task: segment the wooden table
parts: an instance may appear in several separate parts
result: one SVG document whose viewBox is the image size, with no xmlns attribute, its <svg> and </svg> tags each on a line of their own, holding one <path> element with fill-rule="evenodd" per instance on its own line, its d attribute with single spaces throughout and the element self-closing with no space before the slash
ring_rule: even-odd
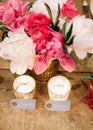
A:
<svg viewBox="0 0 93 130">
<path fill-rule="evenodd" d="M 66 72 L 58 73 L 65 76 L 71 81 L 72 87 L 69 99 L 71 102 L 71 110 L 66 112 L 62 111 L 58 112 L 54 112 L 48 111 L 45 109 L 44 105 L 47 100 L 49 100 L 47 89 L 47 83 L 37 83 L 36 100 L 37 101 L 35 110 L 24 110 L 14 109 L 10 107 L 10 101 L 15 98 L 12 85 L 15 78 L 15 76 L 11 74 L 12 73 L 8 70 L 2 70 L 4 69 L 0 70 L 0 130 L 92 130 L 93 128 L 93 111 L 88 107 L 86 103 L 87 87 L 87 82 L 85 85 L 85 82 L 82 76 L 83 73 L 78 72 L 69 74 L 69 73 Z"/>
</svg>

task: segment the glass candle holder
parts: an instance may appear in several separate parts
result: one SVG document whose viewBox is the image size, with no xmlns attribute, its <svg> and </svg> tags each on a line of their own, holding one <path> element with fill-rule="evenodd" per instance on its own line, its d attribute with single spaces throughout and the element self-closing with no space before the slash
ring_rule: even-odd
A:
<svg viewBox="0 0 93 130">
<path fill-rule="evenodd" d="M 16 98 L 21 99 L 33 99 L 35 95 L 35 89 L 36 83 L 34 79 L 30 76 L 26 75 L 23 75 L 18 77 L 14 80 L 13 85 L 13 87 Z"/>
<path fill-rule="evenodd" d="M 89 81 L 88 91 L 87 98 L 87 103 L 90 109 L 91 108 L 93 111 L 93 81 Z"/>
<path fill-rule="evenodd" d="M 48 87 L 49 99 L 52 100 L 60 100 L 64 101 L 67 100 L 70 93 L 71 87 L 71 83 L 70 82 L 66 77 L 62 76 L 55 76 L 51 78 L 48 82 Z"/>
</svg>

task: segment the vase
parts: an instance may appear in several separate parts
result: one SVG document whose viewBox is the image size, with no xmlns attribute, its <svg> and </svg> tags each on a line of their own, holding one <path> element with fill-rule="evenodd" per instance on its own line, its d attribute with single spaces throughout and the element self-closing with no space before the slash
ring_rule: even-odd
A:
<svg viewBox="0 0 93 130">
<path fill-rule="evenodd" d="M 87 96 L 87 103 L 89 107 L 89 108 L 93 110 L 93 81 L 89 81 L 88 91 Z"/>
<path fill-rule="evenodd" d="M 36 74 L 34 70 L 29 70 L 29 73 L 35 80 L 43 82 L 47 82 L 50 78 L 56 75 L 58 71 L 58 67 L 59 63 L 57 60 L 53 60 L 55 61 L 52 61 L 50 65 L 46 71 L 39 75 Z"/>
</svg>

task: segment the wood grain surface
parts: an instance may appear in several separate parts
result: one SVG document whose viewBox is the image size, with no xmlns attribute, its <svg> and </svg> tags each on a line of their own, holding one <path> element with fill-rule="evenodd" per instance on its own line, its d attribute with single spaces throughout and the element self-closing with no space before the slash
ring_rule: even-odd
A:
<svg viewBox="0 0 93 130">
<path fill-rule="evenodd" d="M 62 112 L 64 111 L 58 112 L 51 112 L 46 110 L 44 106 L 45 102 L 50 99 L 49 98 L 47 88 L 47 84 L 46 82 L 42 83 L 37 81 L 37 87 L 36 94 L 35 98 L 37 103 L 36 104 L 36 109 L 34 110 L 22 110 L 14 109 L 10 107 L 10 101 L 15 98 L 15 97 L 12 86 L 15 76 L 11 74 L 9 70 L 0 70 L 0 130 L 44 130 L 88 130 L 92 130 L 93 124 L 93 117 L 92 110 L 90 110 L 86 103 L 87 87 L 88 87 L 86 82 L 85 84 L 84 81 L 82 78 L 82 73 L 75 73 L 69 74 L 65 72 L 64 72 L 61 74 L 59 73 L 58 75 L 63 75 L 65 76 L 71 81 L 72 87 L 70 94 L 69 99 L 71 102 L 71 108 L 70 112 Z"/>
</svg>

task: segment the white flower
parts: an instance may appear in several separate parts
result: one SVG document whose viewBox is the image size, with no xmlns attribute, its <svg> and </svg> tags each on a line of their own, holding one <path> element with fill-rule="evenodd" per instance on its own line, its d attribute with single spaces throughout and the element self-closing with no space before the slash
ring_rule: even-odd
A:
<svg viewBox="0 0 93 130">
<path fill-rule="evenodd" d="M 58 5 L 59 3 L 61 8 L 64 2 L 65 3 L 68 1 L 66 0 L 37 0 L 33 5 L 31 9 L 29 10 L 32 12 L 42 13 L 46 15 L 48 18 L 49 16 L 48 12 L 44 3 L 48 4 L 52 12 L 53 20 L 54 24 L 56 19 L 56 18 L 58 14 Z"/>
<path fill-rule="evenodd" d="M 12 61 L 11 62 L 10 67 L 11 72 L 14 73 L 21 74 L 25 73 L 27 69 L 33 69 L 35 54 L 35 47 L 31 38 L 25 33 L 23 28 L 19 29 L 18 31 L 12 32 L 11 31 L 8 33 L 8 37 L 5 38 L 0 44 L 0 56 L 5 59 L 8 60 Z"/>
<path fill-rule="evenodd" d="M 74 42 L 72 46 L 71 45 L 69 49 L 74 49 L 75 52 L 78 58 L 82 60 L 87 56 L 87 53 L 93 53 L 93 23 L 92 19 L 86 18 L 84 17 L 86 16 L 80 16 L 73 19 L 73 35 L 75 35 Z"/>
</svg>

